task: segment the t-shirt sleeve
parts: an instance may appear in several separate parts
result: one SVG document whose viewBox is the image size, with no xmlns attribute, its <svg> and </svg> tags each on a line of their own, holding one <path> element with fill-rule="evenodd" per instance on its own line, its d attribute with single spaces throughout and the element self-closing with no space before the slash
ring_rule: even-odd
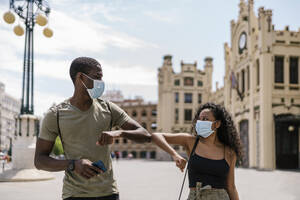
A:
<svg viewBox="0 0 300 200">
<path fill-rule="evenodd" d="M 112 127 L 117 126 L 121 127 L 124 123 L 130 120 L 130 118 L 125 111 L 120 108 L 120 107 L 115 104 L 111 102 L 109 102 L 112 114 Z"/>
<path fill-rule="evenodd" d="M 58 132 L 56 114 L 51 108 L 46 114 L 42 121 L 40 132 L 39 134 L 39 138 L 50 141 L 55 141 L 56 137 L 58 136 Z"/>
</svg>

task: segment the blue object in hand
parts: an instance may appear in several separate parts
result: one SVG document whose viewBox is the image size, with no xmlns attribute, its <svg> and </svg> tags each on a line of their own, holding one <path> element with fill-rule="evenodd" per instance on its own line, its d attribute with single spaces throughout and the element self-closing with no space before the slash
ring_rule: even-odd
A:
<svg viewBox="0 0 300 200">
<path fill-rule="evenodd" d="M 92 165 L 100 169 L 104 172 L 108 171 L 107 170 L 104 164 L 100 159 L 99 161 L 95 162 L 92 163 Z"/>
</svg>

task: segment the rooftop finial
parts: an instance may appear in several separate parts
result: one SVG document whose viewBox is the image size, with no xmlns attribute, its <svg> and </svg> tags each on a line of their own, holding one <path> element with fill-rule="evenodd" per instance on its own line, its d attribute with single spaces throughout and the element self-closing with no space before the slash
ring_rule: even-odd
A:
<svg viewBox="0 0 300 200">
<path fill-rule="evenodd" d="M 205 66 L 212 66 L 213 58 L 211 57 L 207 57 L 203 60 L 205 61 Z"/>
<path fill-rule="evenodd" d="M 162 58 L 164 59 L 164 63 L 162 64 L 167 65 L 172 65 L 172 55 L 166 55 Z"/>
</svg>

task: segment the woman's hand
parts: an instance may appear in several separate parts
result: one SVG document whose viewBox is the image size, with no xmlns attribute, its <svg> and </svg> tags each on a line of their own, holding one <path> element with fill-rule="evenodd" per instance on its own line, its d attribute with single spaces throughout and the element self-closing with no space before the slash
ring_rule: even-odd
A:
<svg viewBox="0 0 300 200">
<path fill-rule="evenodd" d="M 108 145 L 113 143 L 113 138 L 117 138 L 121 136 L 122 132 L 122 130 L 116 130 L 114 131 L 103 131 L 100 135 L 97 142 L 95 143 L 98 145 Z"/>
<path fill-rule="evenodd" d="M 187 161 L 182 157 L 178 154 L 176 154 L 173 156 L 172 157 L 175 162 L 177 167 L 183 172 L 185 168 Z"/>
</svg>

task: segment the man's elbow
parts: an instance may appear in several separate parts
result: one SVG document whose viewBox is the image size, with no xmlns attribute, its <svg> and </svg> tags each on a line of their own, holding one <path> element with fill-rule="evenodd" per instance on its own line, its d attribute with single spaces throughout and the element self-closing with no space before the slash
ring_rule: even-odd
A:
<svg viewBox="0 0 300 200">
<path fill-rule="evenodd" d="M 141 127 L 139 129 L 140 132 L 140 136 L 138 140 L 138 137 L 136 142 L 139 143 L 151 142 L 151 135 L 145 128 Z"/>
<path fill-rule="evenodd" d="M 35 155 L 34 160 L 34 166 L 39 170 L 41 170 L 42 169 L 39 156 Z"/>
<path fill-rule="evenodd" d="M 146 142 L 150 143 L 152 141 L 152 137 L 150 133 L 147 133 L 146 138 Z"/>
<path fill-rule="evenodd" d="M 146 142 L 151 142 L 152 135 L 144 128 L 144 130 L 145 138 Z"/>
</svg>

